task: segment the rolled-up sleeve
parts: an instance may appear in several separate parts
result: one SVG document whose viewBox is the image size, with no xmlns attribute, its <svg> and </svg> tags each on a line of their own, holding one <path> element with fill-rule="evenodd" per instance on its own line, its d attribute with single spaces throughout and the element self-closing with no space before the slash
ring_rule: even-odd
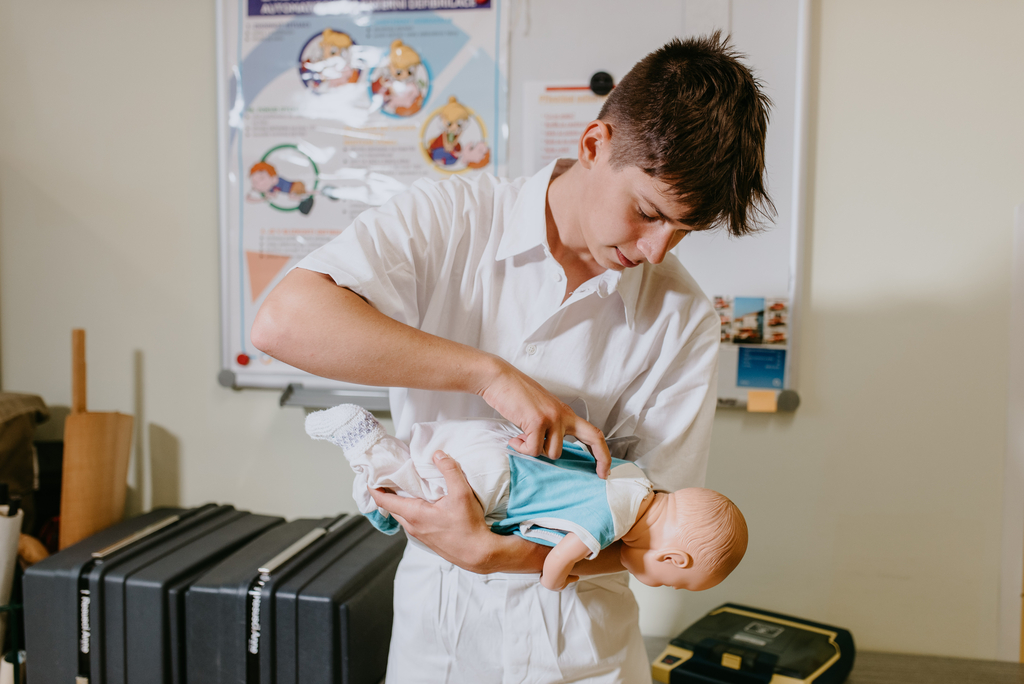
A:
<svg viewBox="0 0 1024 684">
<path fill-rule="evenodd" d="M 418 181 L 406 192 L 401 193 L 382 206 L 365 211 L 332 241 L 312 252 L 295 266 L 328 275 L 340 286 L 348 288 L 365 299 L 381 313 L 410 326 L 419 327 L 422 311 L 430 296 L 430 284 L 436 282 L 452 237 L 451 206 L 445 195 L 426 181 Z"/>
</svg>

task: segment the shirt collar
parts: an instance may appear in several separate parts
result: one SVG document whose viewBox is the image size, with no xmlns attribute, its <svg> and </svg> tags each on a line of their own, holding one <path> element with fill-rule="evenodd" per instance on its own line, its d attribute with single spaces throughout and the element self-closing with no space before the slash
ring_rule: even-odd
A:
<svg viewBox="0 0 1024 684">
<path fill-rule="evenodd" d="M 634 327 L 637 303 L 643 276 L 643 269 L 648 268 L 646 263 L 639 266 L 627 269 L 620 273 L 616 273 L 619 277 L 615 288 L 623 302 L 624 306 L 627 325 L 631 331 Z"/>
<path fill-rule="evenodd" d="M 539 246 L 547 248 L 546 225 L 546 194 L 557 159 L 527 180 L 521 188 L 509 219 L 504 226 L 504 231 L 495 255 L 495 261 L 501 261 Z"/>
<path fill-rule="evenodd" d="M 546 194 L 557 159 L 527 180 L 520 191 L 508 221 L 504 224 L 504 231 L 495 255 L 495 261 L 501 261 L 539 246 L 543 247 L 550 258 L 546 232 Z M 598 296 L 603 298 L 617 292 L 623 304 L 628 328 L 634 328 L 636 308 L 645 265 L 620 271 L 608 270 L 599 276 L 596 283 Z"/>
</svg>

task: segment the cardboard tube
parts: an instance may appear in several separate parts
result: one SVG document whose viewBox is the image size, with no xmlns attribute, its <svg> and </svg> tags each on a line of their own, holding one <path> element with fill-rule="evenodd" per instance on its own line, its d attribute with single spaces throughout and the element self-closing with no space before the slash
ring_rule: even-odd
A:
<svg viewBox="0 0 1024 684">
<path fill-rule="evenodd" d="M 85 337 L 85 329 L 72 329 L 72 413 L 82 413 L 87 412 L 86 383 Z"/>
</svg>

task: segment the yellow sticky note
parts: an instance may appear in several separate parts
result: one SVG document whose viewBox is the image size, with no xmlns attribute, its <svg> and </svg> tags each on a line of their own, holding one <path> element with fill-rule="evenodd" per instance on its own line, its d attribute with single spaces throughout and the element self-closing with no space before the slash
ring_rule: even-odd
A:
<svg viewBox="0 0 1024 684">
<path fill-rule="evenodd" d="M 748 412 L 765 412 L 772 413 L 777 412 L 777 396 L 775 390 L 748 390 L 747 407 Z"/>
</svg>

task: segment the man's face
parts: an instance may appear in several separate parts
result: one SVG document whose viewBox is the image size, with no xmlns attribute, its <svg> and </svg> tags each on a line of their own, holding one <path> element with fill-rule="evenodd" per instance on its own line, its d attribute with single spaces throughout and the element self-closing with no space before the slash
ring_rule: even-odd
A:
<svg viewBox="0 0 1024 684">
<path fill-rule="evenodd" d="M 592 175 L 588 184 L 586 202 L 581 213 L 580 230 L 591 254 L 602 267 L 620 271 L 634 267 L 645 261 L 657 265 L 693 228 L 678 219 L 687 214 L 687 206 L 671 197 L 668 185 L 649 176 L 637 167 L 627 166 L 620 169 L 613 169 L 606 158 L 599 158 L 589 171 Z"/>
</svg>

